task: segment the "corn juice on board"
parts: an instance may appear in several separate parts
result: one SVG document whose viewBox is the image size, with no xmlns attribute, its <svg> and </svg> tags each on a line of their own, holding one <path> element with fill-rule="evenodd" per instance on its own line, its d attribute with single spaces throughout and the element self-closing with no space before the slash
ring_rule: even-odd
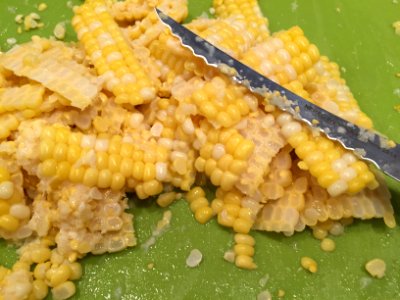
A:
<svg viewBox="0 0 400 300">
<path fill-rule="evenodd" d="M 337 248 L 334 253 L 323 253 L 319 248 L 319 242 L 306 232 L 287 238 L 273 234 L 255 234 L 257 244 L 255 258 L 258 268 L 251 272 L 236 269 L 222 259 L 224 252 L 232 247 L 232 234 L 218 227 L 214 221 L 204 226 L 195 223 L 186 203 L 181 201 L 172 205 L 172 226 L 158 238 L 155 245 L 146 250 L 141 245 L 146 243 L 162 214 L 160 209 L 146 203 L 137 203 L 134 209 L 136 234 L 139 240 L 139 247 L 133 248 L 117 254 L 86 258 L 83 263 L 85 275 L 77 284 L 76 299 L 135 299 L 180 298 L 203 299 L 209 297 L 239 299 L 251 294 L 253 298 L 267 289 L 276 298 L 280 289 L 285 291 L 286 297 L 330 299 L 333 293 L 339 298 L 373 298 L 379 296 L 393 299 L 399 293 L 397 285 L 399 267 L 396 258 L 396 247 L 399 243 L 397 228 L 389 230 L 383 227 L 381 221 L 361 223 L 346 227 L 346 234 L 335 239 Z M 346 1 L 318 5 L 317 10 L 321 15 L 326 16 L 324 30 L 319 33 L 309 21 L 311 8 L 309 4 L 287 1 L 278 4 L 271 0 L 271 3 L 261 2 L 263 11 L 269 17 L 271 32 L 298 24 L 304 29 L 308 38 L 319 47 L 320 51 L 345 66 L 344 76 L 358 99 L 361 107 L 372 117 L 376 128 L 396 139 L 396 113 L 391 111 L 394 100 L 377 101 L 372 93 L 371 104 L 362 92 L 366 85 L 370 94 L 370 85 L 364 83 L 372 78 L 364 74 L 358 91 L 351 82 L 353 77 L 357 79 L 359 75 L 357 68 L 368 68 L 360 62 L 357 67 L 352 67 L 352 63 L 343 64 L 341 60 L 362 56 L 362 50 L 350 54 L 335 46 L 342 43 L 342 34 L 336 43 L 327 37 L 334 26 L 328 22 L 336 19 L 339 28 L 349 26 L 348 16 L 355 22 L 352 14 L 359 7 Z M 392 99 L 396 86 L 396 62 L 391 55 L 397 45 L 390 40 L 392 32 L 383 23 L 396 15 L 383 18 L 376 24 L 386 35 L 389 47 L 376 59 L 382 59 L 382 72 L 388 75 L 385 85 L 375 94 L 386 95 Z M 384 258 L 387 264 L 386 276 L 381 280 L 372 279 L 363 269 L 364 263 L 375 257 Z M 197 269 L 189 270 L 184 263 L 193 248 L 200 249 L 205 259 Z M 38 2 L 29 0 L 23 8 L 6 5 L 2 11 L 6 11 L 11 25 L 15 12 L 29 13 L 34 10 Z M 319 271 L 312 275 L 300 268 L 300 259 L 308 255 L 317 261 Z M 67 11 L 59 2 L 55 8 L 49 3 L 49 8 L 41 14 L 44 23 L 51 22 L 47 29 L 51 31 L 60 20 L 54 18 L 45 19 L 46 12 Z M 190 3 L 190 14 L 196 15 L 208 9 L 209 3 Z M 4 258 L 4 265 L 12 266 L 13 249 L 5 247 L 1 254 Z M 391 183 L 394 199 L 398 198 L 398 184 Z M 379 118 L 381 108 L 389 110 L 388 118 Z M 355 245 L 366 245 L 357 252 L 353 252 Z M 360 27 L 364 16 L 369 15 L 367 9 L 364 15 L 360 13 Z M 388 0 L 387 6 L 397 8 L 396 4 Z M 22 41 L 17 34 L 9 36 Z M 370 39 L 360 40 L 364 43 L 371 43 Z M 346 46 L 353 45 L 350 37 Z M 374 65 L 368 74 L 374 74 Z M 288 20 L 284 15 L 296 17 Z M 394 123 L 387 122 L 389 118 L 394 119 Z M 373 106 L 378 104 L 379 110 Z"/>
</svg>

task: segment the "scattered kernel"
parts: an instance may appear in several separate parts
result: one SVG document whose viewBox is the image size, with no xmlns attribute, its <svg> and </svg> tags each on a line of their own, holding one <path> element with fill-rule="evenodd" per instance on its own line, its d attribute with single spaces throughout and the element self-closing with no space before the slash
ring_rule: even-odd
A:
<svg viewBox="0 0 400 300">
<path fill-rule="evenodd" d="M 318 269 L 318 267 L 317 262 L 313 259 L 309 257 L 302 257 L 301 260 L 301 266 L 306 270 L 312 273 L 316 273 Z"/>
<path fill-rule="evenodd" d="M 43 11 L 47 9 L 47 7 L 48 7 L 46 3 L 40 3 L 38 6 L 38 11 Z"/>
<path fill-rule="evenodd" d="M 385 275 L 386 267 L 386 263 L 382 259 L 376 258 L 371 260 L 366 263 L 365 268 L 369 274 L 373 277 L 379 278 L 379 279 L 384 277 Z"/>
<path fill-rule="evenodd" d="M 225 252 L 223 257 L 224 257 L 225 260 L 231 263 L 234 263 L 235 259 L 235 252 L 233 250 L 229 250 Z"/>
<path fill-rule="evenodd" d="M 56 25 L 53 31 L 54 36 L 59 40 L 63 40 L 65 37 L 66 31 L 65 22 L 61 22 L 57 24 Z"/>
<path fill-rule="evenodd" d="M 147 265 L 147 269 L 151 270 L 154 269 L 154 263 L 152 262 Z"/>
<path fill-rule="evenodd" d="M 285 291 L 283 289 L 279 289 L 278 292 L 278 296 L 279 298 L 283 298 L 285 295 Z"/>
<path fill-rule="evenodd" d="M 395 33 L 398 35 L 400 35 L 400 20 L 395 22 L 392 24 L 392 25 L 395 30 Z"/>
<path fill-rule="evenodd" d="M 328 238 L 324 238 L 321 242 L 321 244 L 320 245 L 322 250 L 326 252 L 330 252 L 334 251 L 336 246 L 334 241 L 333 240 Z"/>
<path fill-rule="evenodd" d="M 190 253 L 186 260 L 186 265 L 191 268 L 197 267 L 201 262 L 203 257 L 201 252 L 197 249 L 193 249 Z"/>
</svg>

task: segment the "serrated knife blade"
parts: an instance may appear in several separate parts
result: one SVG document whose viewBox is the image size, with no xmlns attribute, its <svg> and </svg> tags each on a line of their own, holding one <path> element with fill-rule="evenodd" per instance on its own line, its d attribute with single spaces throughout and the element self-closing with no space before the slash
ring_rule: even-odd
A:
<svg viewBox="0 0 400 300">
<path fill-rule="evenodd" d="M 386 174 L 400 182 L 400 145 L 388 140 L 386 137 L 374 131 L 366 130 L 339 117 L 313 104 L 257 72 L 229 55 L 174 20 L 163 12 L 156 8 L 156 11 L 161 21 L 170 28 L 173 35 L 179 38 L 183 46 L 187 48 L 197 57 L 201 58 L 209 65 L 218 68 L 222 72 L 229 76 L 236 82 L 245 86 L 253 92 L 265 96 L 269 94 L 270 102 L 282 110 L 291 113 L 293 117 L 322 132 L 330 139 L 340 142 L 344 148 L 353 151 L 358 157 L 372 163 L 380 169 Z"/>
</svg>

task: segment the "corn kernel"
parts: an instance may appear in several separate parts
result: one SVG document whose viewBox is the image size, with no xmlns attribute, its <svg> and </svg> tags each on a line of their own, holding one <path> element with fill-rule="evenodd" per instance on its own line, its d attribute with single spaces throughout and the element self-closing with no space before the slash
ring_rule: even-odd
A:
<svg viewBox="0 0 400 300">
<path fill-rule="evenodd" d="M 316 261 L 309 257 L 302 257 L 301 260 L 301 266 L 305 269 L 312 273 L 316 273 L 318 269 L 318 265 L 317 265 Z"/>
<path fill-rule="evenodd" d="M 6 214 L 1 216 L 0 217 L 0 228 L 12 232 L 17 230 L 19 226 L 19 222 L 18 219 L 8 214 Z"/>
</svg>

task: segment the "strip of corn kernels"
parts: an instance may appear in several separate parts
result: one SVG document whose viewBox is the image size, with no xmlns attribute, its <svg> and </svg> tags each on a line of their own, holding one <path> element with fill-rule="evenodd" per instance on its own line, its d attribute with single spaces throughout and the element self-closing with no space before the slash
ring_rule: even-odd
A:
<svg viewBox="0 0 400 300">
<path fill-rule="evenodd" d="M 193 80 L 188 82 L 189 85 L 194 85 L 195 90 L 188 94 L 186 101 L 193 104 L 197 107 L 198 113 L 206 118 L 211 123 L 218 127 L 230 128 L 240 122 L 242 118 L 248 114 L 250 110 L 248 102 L 246 100 L 248 93 L 246 89 L 241 86 L 233 84 L 230 80 L 224 76 L 219 76 L 217 75 L 208 82 L 201 80 Z"/>
<path fill-rule="evenodd" d="M 244 23 L 237 20 L 230 20 L 220 19 L 203 21 L 202 19 L 198 19 L 188 25 L 187 27 L 209 42 L 215 45 L 229 54 L 234 57 L 238 57 L 252 46 L 254 40 L 247 30 Z M 208 25 L 207 27 L 202 26 L 202 22 Z"/>
<path fill-rule="evenodd" d="M 0 90 L 0 114 L 6 112 L 19 111 L 27 109 L 30 109 L 34 110 L 39 108 L 43 101 L 44 87 L 40 85 L 34 84 L 27 84 L 19 87 L 10 87 L 4 88 Z"/>
<path fill-rule="evenodd" d="M 295 150 L 296 155 L 302 160 L 300 163 L 301 168 L 308 170 L 318 180 L 318 184 L 324 188 L 326 188 L 330 195 L 335 196 L 345 193 L 355 194 L 367 187 L 371 189 L 377 188 L 378 184 L 373 173 L 369 169 L 366 163 L 356 157 L 336 142 L 331 141 L 324 136 L 315 137 L 309 128 L 295 120 L 289 114 L 283 113 L 277 119 L 278 123 L 282 126 L 282 133 L 290 144 Z"/>
<path fill-rule="evenodd" d="M 305 87 L 314 103 L 331 112 L 347 120 L 365 128 L 371 129 L 373 125 L 371 119 L 366 114 L 362 112 L 357 102 L 343 78 L 341 78 L 339 67 L 336 63 L 332 62 L 326 57 L 322 56 L 319 61 L 315 65 L 316 77 L 309 82 Z"/>
<path fill-rule="evenodd" d="M 324 222 L 328 220 L 338 220 L 350 218 L 366 219 L 377 218 L 383 218 L 385 223 L 388 227 L 392 228 L 396 225 L 396 221 L 394 217 L 394 211 L 390 200 L 391 196 L 385 184 L 380 184 L 379 187 L 373 190 L 366 189 L 362 190 L 358 193 L 351 195 L 343 194 L 332 198 L 327 192 L 310 179 L 310 190 L 305 195 L 305 202 L 304 209 L 300 212 L 300 216 L 304 224 L 310 226 L 315 226 L 319 222 Z M 377 178 L 381 181 L 382 179 Z"/>
<path fill-rule="evenodd" d="M 228 19 L 233 18 L 245 22 L 248 31 L 252 34 L 254 41 L 259 42 L 263 41 L 269 36 L 268 21 L 263 15 L 259 6 L 257 0 L 213 0 L 213 7 L 215 10 L 216 16 L 221 18 Z"/>
<path fill-rule="evenodd" d="M 152 7 L 149 11 L 141 20 L 137 20 L 132 26 L 128 26 L 124 31 L 128 38 L 132 43 L 133 45 L 140 46 L 138 45 L 147 47 L 153 40 L 157 39 L 160 34 L 165 30 L 165 25 L 160 21 L 156 12 L 155 11 L 155 7 L 156 7 L 174 19 L 175 21 L 180 22 L 184 20 L 187 16 L 188 12 L 187 5 L 187 0 L 161 0 L 154 3 L 150 3 L 149 6 Z"/>
<path fill-rule="evenodd" d="M 83 109 L 90 105 L 98 93 L 101 87 L 100 81 L 94 76 L 88 68 L 74 60 L 75 51 L 59 42 L 54 42 L 34 37 L 32 42 L 15 47 L 0 57 L 0 63 L 4 68 L 10 70 L 19 76 L 23 76 L 40 83 L 50 90 L 56 92 L 66 98 L 71 103 L 70 105 L 78 108 Z"/>
<path fill-rule="evenodd" d="M 115 21 L 110 13 L 105 1 L 99 0 L 89 1 L 75 9 L 75 14 L 72 23 L 80 41 L 83 45 L 88 55 L 92 61 L 97 71 L 106 81 L 106 88 L 112 92 L 116 97 L 115 101 L 120 104 L 126 103 L 137 105 L 149 102 L 155 98 L 156 94 L 156 88 L 139 63 L 132 50 Z"/>
<path fill-rule="evenodd" d="M 221 188 L 217 188 L 216 197 L 212 202 L 211 207 L 214 213 L 218 215 L 217 220 L 220 225 L 227 227 L 232 227 L 235 233 L 235 244 L 234 249 L 236 266 L 246 269 L 253 269 L 257 267 L 253 261 L 254 249 L 254 239 L 249 234 L 252 227 L 258 211 L 258 207 L 255 209 L 251 206 L 246 205 L 245 197 L 240 191 L 233 189 L 228 192 L 223 191 Z"/>
<path fill-rule="evenodd" d="M 25 238 L 31 235 L 32 231 L 28 228 L 27 223 L 29 221 L 31 213 L 30 207 L 26 204 L 23 186 L 23 175 L 14 158 L 4 154 L 0 153 L 0 236 L 5 239 L 20 239 Z"/>
<path fill-rule="evenodd" d="M 246 170 L 249 158 L 254 149 L 254 143 L 250 140 L 245 138 L 235 129 L 222 129 L 218 130 L 203 121 L 201 134 L 204 138 L 199 147 L 200 154 L 195 163 L 196 171 L 203 172 L 210 177 L 212 183 L 216 186 L 220 186 L 222 190 L 227 191 L 231 190 L 238 181 L 241 173 Z"/>
<path fill-rule="evenodd" d="M 296 26 L 286 31 L 281 31 L 245 52 L 241 58 L 242 62 L 254 68 L 265 76 L 302 96 L 307 98 L 308 94 L 304 91 L 303 85 L 313 80 L 316 76 L 316 72 L 313 65 L 317 63 L 320 57 L 318 49 L 315 45 L 309 43 L 303 32 L 299 27 Z"/>
</svg>

